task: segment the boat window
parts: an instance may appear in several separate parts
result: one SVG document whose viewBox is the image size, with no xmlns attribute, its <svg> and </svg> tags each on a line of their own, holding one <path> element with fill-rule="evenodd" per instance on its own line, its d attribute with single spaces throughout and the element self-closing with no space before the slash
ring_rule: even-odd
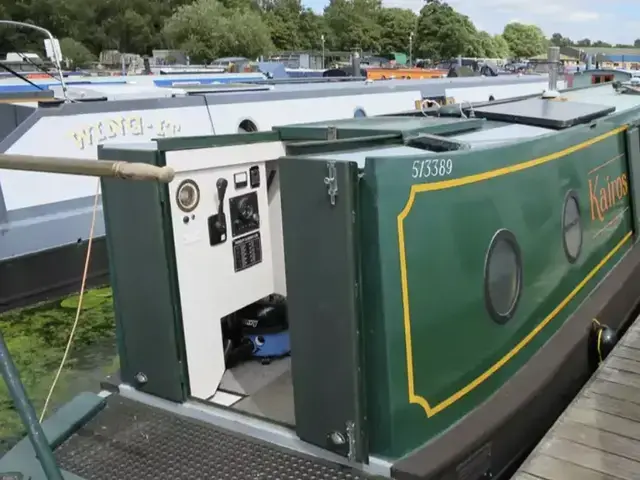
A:
<svg viewBox="0 0 640 480">
<path fill-rule="evenodd" d="M 358 118 L 365 117 L 367 116 L 365 111 L 361 108 L 357 108 L 354 113 L 354 118 Z"/>
<path fill-rule="evenodd" d="M 576 261 L 581 251 L 583 236 L 579 204 L 576 191 L 569 191 L 566 197 L 563 210 L 562 225 L 563 244 L 564 250 L 568 260 L 572 263 Z"/>
<path fill-rule="evenodd" d="M 615 76 L 611 74 L 607 75 L 592 75 L 592 84 L 598 84 L 603 83 L 610 82 L 614 80 Z"/>
<path fill-rule="evenodd" d="M 486 257 L 484 275 L 485 302 L 487 309 L 494 321 L 500 324 L 504 324 L 513 316 L 517 306 L 521 291 L 522 281 L 522 265 L 520 251 L 516 238 L 509 230 L 501 229 L 495 234 L 490 243 Z"/>
<path fill-rule="evenodd" d="M 259 130 L 258 129 L 255 123 L 250 120 L 246 119 L 241 122 L 238 127 L 238 133 L 247 133 L 256 132 Z"/>
</svg>

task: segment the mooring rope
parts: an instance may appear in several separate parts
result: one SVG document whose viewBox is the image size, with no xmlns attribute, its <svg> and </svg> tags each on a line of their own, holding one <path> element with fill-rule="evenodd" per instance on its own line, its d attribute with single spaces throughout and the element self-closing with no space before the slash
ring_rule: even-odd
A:
<svg viewBox="0 0 640 480">
<path fill-rule="evenodd" d="M 40 416 L 40 424 L 43 421 L 54 391 L 67 360 L 72 345 L 79 321 L 83 300 L 90 261 L 98 206 L 98 201 L 100 194 L 100 181 L 98 178 L 92 214 L 92 218 L 88 240 L 87 249 L 81 285 L 76 313 L 74 321 L 63 356 L 47 396 Z"/>
</svg>

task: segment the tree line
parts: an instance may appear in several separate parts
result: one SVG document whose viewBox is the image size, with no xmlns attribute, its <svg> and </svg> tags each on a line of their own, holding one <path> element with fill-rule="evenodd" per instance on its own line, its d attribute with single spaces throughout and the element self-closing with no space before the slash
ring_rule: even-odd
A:
<svg viewBox="0 0 640 480">
<path fill-rule="evenodd" d="M 150 54 L 152 49 L 169 48 L 185 51 L 193 63 L 207 62 L 219 57 L 230 56 L 256 57 L 276 52 L 305 50 L 350 51 L 355 48 L 380 54 L 396 52 L 412 53 L 413 58 L 444 60 L 459 56 L 490 58 L 528 58 L 545 52 L 549 42 L 557 42 L 556 34 L 549 41 L 538 27 L 516 23 L 506 25 L 502 34 L 494 35 L 477 30 L 470 18 L 460 13 L 443 0 L 427 0 L 418 14 L 408 9 L 382 7 L 382 0 L 330 0 L 322 15 L 302 6 L 301 0 L 22 0 L 0 0 L 0 18 L 32 23 L 48 29 L 61 40 L 63 54 L 79 65 L 94 61 L 102 50 L 117 50 L 124 53 Z M 42 51 L 42 37 L 29 31 L 0 26 L 0 43 L 6 51 Z"/>
<path fill-rule="evenodd" d="M 569 46 L 577 48 L 584 47 L 619 48 L 640 48 L 640 38 L 635 40 L 633 44 L 613 44 L 599 40 L 593 41 L 589 38 L 585 38 L 574 42 L 569 37 L 565 37 L 559 33 L 554 33 L 550 39 L 551 44 L 561 47 L 567 47 Z"/>
</svg>

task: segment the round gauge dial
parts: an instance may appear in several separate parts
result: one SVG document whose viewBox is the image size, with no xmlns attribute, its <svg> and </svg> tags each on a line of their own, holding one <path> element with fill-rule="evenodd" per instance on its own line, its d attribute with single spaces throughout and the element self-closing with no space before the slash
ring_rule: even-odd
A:
<svg viewBox="0 0 640 480">
<path fill-rule="evenodd" d="M 192 180 L 183 180 L 179 186 L 176 195 L 176 201 L 179 208 L 184 212 L 190 212 L 194 210 L 199 203 L 200 197 L 199 186 Z"/>
<path fill-rule="evenodd" d="M 245 198 L 243 198 L 239 201 L 238 206 L 238 208 L 241 215 L 245 220 L 249 220 L 253 217 L 254 213 L 254 211 L 253 207 L 249 201 Z"/>
</svg>

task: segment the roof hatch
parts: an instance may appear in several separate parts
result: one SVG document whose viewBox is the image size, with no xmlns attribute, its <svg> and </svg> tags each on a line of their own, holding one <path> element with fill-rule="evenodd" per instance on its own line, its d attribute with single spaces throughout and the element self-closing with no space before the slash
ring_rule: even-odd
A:
<svg viewBox="0 0 640 480">
<path fill-rule="evenodd" d="M 476 117 L 499 121 L 515 123 L 555 129 L 562 129 L 589 122 L 597 118 L 603 117 L 615 111 L 615 107 L 609 106 L 569 101 L 555 100 L 547 100 L 536 98 L 532 98 L 513 102 L 481 106 L 473 109 Z"/>
</svg>

